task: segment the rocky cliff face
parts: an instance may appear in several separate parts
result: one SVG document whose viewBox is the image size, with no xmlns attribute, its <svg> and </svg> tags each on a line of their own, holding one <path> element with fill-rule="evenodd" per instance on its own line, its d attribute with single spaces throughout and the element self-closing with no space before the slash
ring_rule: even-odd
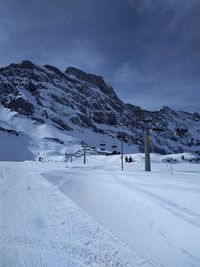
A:
<svg viewBox="0 0 200 267">
<path fill-rule="evenodd" d="M 123 131 L 125 135 L 126 148 L 130 151 L 143 151 L 144 127 L 143 122 L 136 118 L 144 116 L 150 116 L 155 120 L 150 124 L 153 129 L 162 129 L 163 131 L 151 131 L 152 147 L 152 151 L 162 153 L 194 152 L 199 153 L 200 149 L 200 115 L 196 113 L 192 114 L 185 112 L 176 112 L 167 107 L 163 107 L 160 111 L 152 112 L 142 110 L 140 107 L 124 103 L 119 99 L 111 86 L 107 84 L 101 76 L 85 73 L 84 71 L 71 67 L 67 68 L 64 73 L 55 67 L 50 65 L 46 65 L 42 67 L 36 65 L 29 61 L 24 61 L 19 64 L 12 64 L 6 67 L 0 69 L 0 101 L 2 106 L 16 112 L 18 117 L 25 117 L 33 121 L 39 125 L 45 124 L 52 125 L 67 135 L 78 137 L 83 140 L 92 145 L 109 140 L 110 143 L 115 142 L 116 138 L 117 132 Z"/>
</svg>

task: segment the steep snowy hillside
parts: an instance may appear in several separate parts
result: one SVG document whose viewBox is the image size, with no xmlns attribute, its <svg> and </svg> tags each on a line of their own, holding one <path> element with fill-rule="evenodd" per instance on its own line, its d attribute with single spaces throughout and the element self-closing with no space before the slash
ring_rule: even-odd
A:
<svg viewBox="0 0 200 267">
<path fill-rule="evenodd" d="M 12 111 L 12 113 L 9 109 L 0 107 L 0 161 L 6 161 L 13 160 L 11 161 L 32 160 L 37 159 L 41 157 L 45 159 L 64 159 L 64 154 L 67 152 L 72 152 L 77 151 L 80 147 L 80 141 L 77 139 L 64 134 L 63 131 L 60 130 L 47 123 L 41 124 L 33 120 L 31 120 Z"/>
<path fill-rule="evenodd" d="M 19 64 L 12 64 L 6 67 L 0 69 L 0 91 L 1 113 L 0 118 L 2 123 L 8 124 L 11 129 L 21 134 L 15 136 L 4 127 L 0 127 L 1 140 L 6 140 L 9 135 L 19 144 L 20 138 L 24 139 L 25 148 L 35 157 L 42 153 L 46 157 L 58 155 L 64 155 L 65 151 L 72 149 L 69 144 L 76 144 L 76 148 L 80 147 L 81 141 L 84 141 L 90 145 L 97 146 L 101 143 L 105 143 L 110 151 L 112 145 L 119 145 L 117 138 L 117 133 L 123 131 L 125 136 L 125 152 L 143 152 L 144 148 L 144 129 L 143 122 L 136 120 L 138 116 L 144 115 L 144 111 L 139 107 L 132 105 L 123 103 L 117 96 L 112 87 L 107 84 L 101 76 L 86 73 L 73 67 L 68 67 L 64 73 L 52 66 L 46 65 L 43 67 L 38 66 L 29 61 L 24 61 Z M 189 152 L 194 152 L 199 153 L 200 147 L 200 116 L 198 113 L 192 114 L 185 112 L 176 112 L 167 107 L 163 107 L 160 111 L 154 112 L 145 111 L 145 114 L 152 116 L 155 120 L 152 124 L 152 128 L 161 128 L 163 131 L 156 132 L 152 131 L 152 152 L 166 153 Z"/>
</svg>

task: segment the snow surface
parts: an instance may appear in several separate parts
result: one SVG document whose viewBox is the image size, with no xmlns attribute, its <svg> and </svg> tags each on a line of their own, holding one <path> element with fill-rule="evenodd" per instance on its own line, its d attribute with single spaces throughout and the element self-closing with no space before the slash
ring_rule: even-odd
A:
<svg viewBox="0 0 200 267">
<path fill-rule="evenodd" d="M 41 125 L 25 117 L 21 116 L 16 116 L 16 112 L 12 112 L 11 113 L 9 109 L 0 107 L 0 127 L 7 129 L 15 130 L 19 135 L 17 136 L 6 133 L 0 131 L 0 161 L 12 161 L 33 160 L 42 157 L 50 160 L 63 159 L 66 152 L 71 153 L 80 149 L 80 140 L 74 137 L 67 135 L 66 134 L 50 124 L 46 123 Z M 56 139 L 61 142 L 59 143 Z"/>
<path fill-rule="evenodd" d="M 106 150 L 112 151 L 112 145 L 116 145 L 118 150 L 120 150 L 120 141 L 107 135 L 103 135 L 98 133 L 95 133 L 88 129 L 83 130 L 80 128 L 79 130 L 71 132 L 67 130 L 67 133 L 60 130 L 47 121 L 45 124 L 39 124 L 35 121 L 20 115 L 15 116 L 17 113 L 6 108 L 3 108 L 0 104 L 0 127 L 9 130 L 15 130 L 19 134 L 18 136 L 0 131 L 0 161 L 13 161 L 36 160 L 40 157 L 46 160 L 63 160 L 66 152 L 69 153 L 77 152 L 81 147 L 81 143 L 84 139 L 88 144 L 99 148 L 100 143 L 106 143 Z M 124 151 L 138 152 L 138 148 L 130 147 L 124 143 Z M 105 130 L 105 125 L 101 125 L 100 128 Z M 109 128 L 114 130 L 114 126 Z"/>
<path fill-rule="evenodd" d="M 56 187 L 47 181 L 41 176 L 41 172 L 46 172 L 50 170 L 65 172 L 66 168 L 65 165 L 57 163 L 22 162 L 14 163 L 0 162 L 0 183 L 0 266 L 9 267 L 21 266 L 25 267 L 34 266 L 50 266 L 54 267 L 61 266 L 73 267 L 86 266 L 153 266 L 146 259 L 136 252 L 97 222 L 74 203 L 65 195 L 60 192 Z"/>
<path fill-rule="evenodd" d="M 144 172 L 143 154 L 133 154 L 134 163 L 126 163 L 124 173 L 120 169 L 120 156 L 87 156 L 87 165 L 83 165 L 83 158 L 74 158 L 73 162 L 20 162 L 16 163 L 0 162 L 0 266 L 56 266 L 135 266 L 196 267 L 200 266 L 200 165 L 181 162 L 181 155 L 172 155 L 172 158 L 177 158 L 181 163 L 177 164 L 167 164 L 162 162 L 164 156 L 152 155 L 152 173 Z"/>
</svg>

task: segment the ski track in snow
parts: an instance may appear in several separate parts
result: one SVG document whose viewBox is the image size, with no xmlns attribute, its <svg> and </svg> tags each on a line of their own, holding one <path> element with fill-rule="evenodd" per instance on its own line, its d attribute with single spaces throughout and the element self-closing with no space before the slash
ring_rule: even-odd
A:
<svg viewBox="0 0 200 267">
<path fill-rule="evenodd" d="M 137 253 L 142 255 L 155 266 L 178 267 L 200 267 L 200 201 L 200 169 L 199 165 L 189 164 L 175 166 L 174 175 L 171 175 L 169 169 L 165 164 L 155 165 L 155 170 L 151 173 L 144 174 L 140 165 L 128 165 L 123 174 L 113 166 L 110 166 L 103 164 L 97 167 L 92 165 L 83 168 L 80 164 L 72 164 L 64 171 L 56 171 L 44 174 L 45 178 L 50 181 L 93 217 L 122 240 Z"/>
<path fill-rule="evenodd" d="M 110 232 L 100 225 L 91 217 L 82 210 L 54 186 L 43 178 L 40 173 L 47 172 L 52 168 L 52 164 L 43 165 L 36 162 L 12 163 L 0 163 L 0 266 L 5 267 L 22 267 L 37 266 L 58 267 L 62 266 L 73 267 L 92 266 L 96 267 L 117 266 L 142 266 L 140 267 L 155 266 L 149 260 L 137 253 L 127 245 Z M 64 165 L 58 168 L 56 163 L 52 170 L 58 169 L 62 171 L 66 169 Z"/>
<path fill-rule="evenodd" d="M 157 195 L 144 189 L 140 186 L 134 184 L 134 187 L 131 183 L 127 183 L 123 181 L 118 177 L 117 177 L 121 182 L 129 188 L 138 192 L 142 194 L 148 198 L 150 198 L 152 199 L 161 206 L 175 215 L 180 217 L 187 222 L 188 222 L 200 228 L 200 214 L 179 205 L 172 201 L 168 199 Z M 196 191 L 199 192 L 199 190 Z"/>
</svg>

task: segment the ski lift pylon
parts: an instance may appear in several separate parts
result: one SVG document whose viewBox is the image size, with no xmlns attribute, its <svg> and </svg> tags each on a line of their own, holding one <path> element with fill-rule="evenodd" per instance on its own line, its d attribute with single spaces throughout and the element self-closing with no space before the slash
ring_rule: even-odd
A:
<svg viewBox="0 0 200 267">
<path fill-rule="evenodd" d="M 117 152 L 117 146 L 118 145 L 114 144 L 110 147 L 112 148 L 112 152 L 115 153 Z"/>
<path fill-rule="evenodd" d="M 105 151 L 106 149 L 106 143 L 102 141 L 101 141 L 100 145 L 100 149 L 101 151 Z"/>
</svg>

